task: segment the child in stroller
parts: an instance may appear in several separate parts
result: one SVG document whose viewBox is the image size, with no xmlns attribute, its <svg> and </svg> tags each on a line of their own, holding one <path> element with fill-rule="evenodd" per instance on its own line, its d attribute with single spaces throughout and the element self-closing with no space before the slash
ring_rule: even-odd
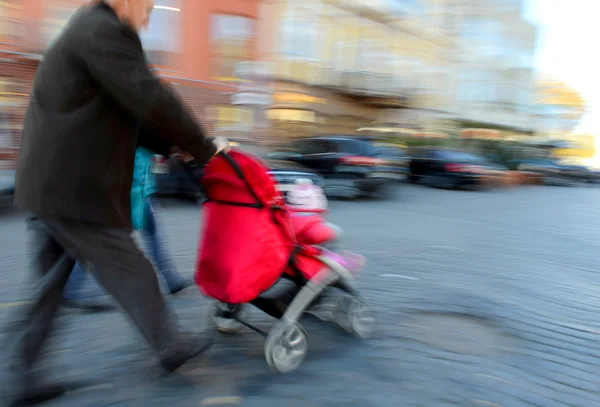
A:
<svg viewBox="0 0 600 407">
<path fill-rule="evenodd" d="M 296 187 L 287 194 L 287 206 L 290 212 L 291 224 L 297 240 L 300 244 L 313 245 L 320 245 L 329 250 L 328 255 L 348 269 L 355 275 L 365 266 L 365 257 L 345 250 L 339 254 L 334 252 L 343 235 L 342 229 L 338 226 L 327 221 L 324 215 L 328 212 L 328 202 L 323 190 L 308 179 L 298 179 L 296 183 Z"/>
<path fill-rule="evenodd" d="M 224 154 L 212 161 L 206 169 L 202 182 L 208 198 L 204 209 L 205 227 L 196 276 L 197 283 L 204 292 L 217 300 L 212 309 L 210 317 L 220 331 L 234 331 L 244 325 L 266 336 L 265 355 L 270 367 L 281 372 L 293 371 L 302 363 L 307 351 L 307 334 L 298 321 L 304 312 L 311 313 L 323 320 L 334 321 L 348 331 L 360 337 L 368 337 L 374 329 L 374 318 L 369 308 L 359 297 L 354 287 L 355 272 L 364 265 L 364 257 L 356 255 L 339 255 L 320 246 L 331 242 L 339 237 L 339 229 L 326 222 L 322 214 L 326 208 L 326 200 L 314 205 L 320 198 L 317 189 L 299 185 L 288 206 L 264 164 L 257 159 L 233 149 L 229 154 Z M 247 302 L 279 320 L 267 333 L 243 319 L 243 311 Z M 335 287 L 344 293 L 331 302 L 327 296 Z M 281 279 L 291 281 L 291 285 L 282 290 L 274 285 Z"/>
</svg>

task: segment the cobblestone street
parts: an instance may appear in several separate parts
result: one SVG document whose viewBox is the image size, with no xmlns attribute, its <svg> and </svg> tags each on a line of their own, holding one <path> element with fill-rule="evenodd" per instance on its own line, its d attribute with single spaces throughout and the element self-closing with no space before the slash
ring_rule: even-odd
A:
<svg viewBox="0 0 600 407">
<path fill-rule="evenodd" d="M 600 407 L 600 276 L 598 265 L 600 249 L 600 188 L 529 187 L 483 192 L 448 191 L 401 185 L 392 200 L 331 201 L 331 220 L 345 228 L 345 246 L 368 257 L 368 266 L 361 276 L 359 287 L 378 315 L 379 327 L 376 338 L 361 342 L 326 324 L 306 320 L 305 326 L 309 334 L 309 353 L 303 365 L 293 373 L 282 375 L 269 371 L 263 355 L 263 339 L 249 330 L 238 336 L 221 336 L 209 352 L 170 377 L 163 374 L 156 359 L 121 313 L 87 314 L 70 311 L 62 313 L 50 357 L 54 376 L 87 380 L 94 384 L 46 405 L 54 407 L 71 406 L 200 406 L 219 405 L 308 407 L 313 406 L 409 407 L 476 406 Z M 26 280 L 26 232 L 22 217 L 16 215 L 0 218 L 0 267 L 4 281 L 0 288 L 0 314 L 3 333 L 10 329 L 9 319 L 22 305 Z M 200 223 L 200 210 L 192 205 L 166 202 L 161 221 L 179 270 L 188 275 L 193 274 Z M 193 287 L 170 300 L 185 326 L 195 330 L 205 325 L 207 301 Z M 272 321 L 254 311 L 251 319 L 266 327 Z"/>
</svg>

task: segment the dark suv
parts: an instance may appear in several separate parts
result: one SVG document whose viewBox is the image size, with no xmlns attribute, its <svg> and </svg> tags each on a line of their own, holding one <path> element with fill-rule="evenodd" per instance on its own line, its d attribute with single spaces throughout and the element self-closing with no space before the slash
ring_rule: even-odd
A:
<svg viewBox="0 0 600 407">
<path fill-rule="evenodd" d="M 296 162 L 301 165 L 314 170 L 325 178 L 325 189 L 331 196 L 340 194 L 352 197 L 379 192 L 398 178 L 397 172 L 391 168 L 378 150 L 374 146 L 370 138 L 363 137 L 336 135 L 299 139 L 293 142 L 289 152 L 274 153 L 273 156 Z"/>
<path fill-rule="evenodd" d="M 422 181 L 431 186 L 435 187 L 452 189 L 467 188 L 477 188 L 481 186 L 486 177 L 494 173 L 502 170 L 502 167 L 489 162 L 484 158 L 477 155 L 462 151 L 439 148 L 416 148 L 411 150 L 411 160 L 409 166 L 409 170 L 408 181 L 415 183 Z"/>
</svg>

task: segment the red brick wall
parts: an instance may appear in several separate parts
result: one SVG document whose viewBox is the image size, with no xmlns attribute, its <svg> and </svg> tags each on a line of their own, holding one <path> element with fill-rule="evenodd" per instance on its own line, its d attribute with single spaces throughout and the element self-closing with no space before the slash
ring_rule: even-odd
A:
<svg viewBox="0 0 600 407">
<path fill-rule="evenodd" d="M 228 104 L 230 96 L 225 92 L 221 90 L 209 89 L 204 87 L 180 83 L 172 83 L 173 87 L 182 98 L 184 101 L 192 110 L 203 125 L 208 134 L 213 134 L 215 129 L 215 125 L 214 121 L 208 119 L 206 114 L 209 107 L 213 105 L 219 105 Z"/>
<path fill-rule="evenodd" d="M 183 79 L 175 81 L 171 83 L 178 93 L 186 103 L 194 112 L 209 135 L 214 135 L 217 123 L 214 117 L 207 117 L 207 108 L 216 105 L 222 106 L 230 103 L 231 96 L 238 88 L 229 84 L 221 84 L 213 82 L 209 83 Z M 234 136 L 251 137 L 257 142 L 262 143 L 266 143 L 269 136 L 269 130 L 257 128 L 250 134 L 236 135 L 225 132 L 224 137 Z"/>
<path fill-rule="evenodd" d="M 0 54 L 0 76 L 4 78 L 15 78 L 20 85 L 17 91 L 29 94 L 32 86 L 34 77 L 38 62 L 31 60 L 19 60 L 11 59 L 11 55 L 4 55 Z M 21 136 L 21 131 L 16 131 L 12 133 L 13 138 L 11 143 L 13 148 L 5 149 L 0 148 L 0 169 L 14 169 L 18 152 L 14 147 L 19 147 Z M 16 109 L 11 109 L 12 114 L 7 118 L 14 124 L 22 124 L 27 106 L 24 100 L 25 104 L 21 107 Z"/>
<path fill-rule="evenodd" d="M 164 80 L 171 82 L 173 87 L 195 114 L 202 123 L 209 135 L 214 133 L 215 123 L 207 120 L 206 113 L 209 106 L 217 104 L 221 105 L 229 103 L 230 93 L 233 89 L 231 86 L 220 86 L 216 84 L 208 84 L 200 82 L 183 80 L 173 81 L 166 79 Z M 35 72 L 37 68 L 38 62 L 33 60 L 18 60 L 12 59 L 2 60 L 3 55 L 0 52 L 0 68 L 1 76 L 6 77 L 13 77 L 23 83 L 25 93 L 30 93 L 33 83 Z M 7 167 L 13 167 L 16 156 L 16 151 L 0 150 L 0 166 Z M 14 120 L 22 123 L 26 109 L 24 105 L 13 119 Z M 20 133 L 13 141 L 13 146 L 18 147 L 20 140 Z"/>
</svg>

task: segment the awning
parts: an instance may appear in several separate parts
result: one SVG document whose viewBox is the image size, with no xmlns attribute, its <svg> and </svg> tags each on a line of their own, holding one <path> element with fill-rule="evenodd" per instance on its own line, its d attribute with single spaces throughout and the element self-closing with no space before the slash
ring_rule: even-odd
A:
<svg viewBox="0 0 600 407">
<path fill-rule="evenodd" d="M 441 139 L 446 139 L 450 137 L 447 134 L 431 132 L 418 132 L 413 135 L 416 137 L 428 138 Z"/>
<path fill-rule="evenodd" d="M 369 127 L 367 128 L 360 128 L 356 131 L 374 132 L 387 133 L 397 133 L 409 135 L 414 135 L 416 130 L 404 128 L 381 127 Z"/>
<path fill-rule="evenodd" d="M 473 128 L 469 128 L 461 131 L 460 136 L 463 138 L 486 139 L 491 140 L 497 140 L 502 138 L 502 132 L 498 130 L 491 129 Z"/>
</svg>

